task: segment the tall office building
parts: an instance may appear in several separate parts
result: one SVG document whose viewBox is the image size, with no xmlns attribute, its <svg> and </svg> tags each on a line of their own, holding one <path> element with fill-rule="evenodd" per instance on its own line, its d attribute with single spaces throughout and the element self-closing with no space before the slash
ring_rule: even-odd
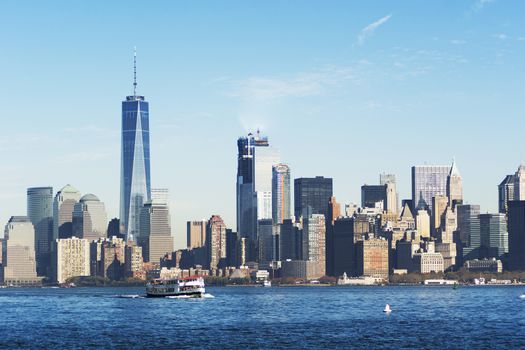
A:
<svg viewBox="0 0 525 350">
<path fill-rule="evenodd" d="M 281 224 L 283 220 L 290 219 L 291 215 L 291 204 L 290 181 L 290 167 L 285 164 L 278 164 L 273 166 L 272 171 L 272 218 L 274 224 Z"/>
<path fill-rule="evenodd" d="M 418 210 L 416 216 L 416 228 L 418 233 L 420 237 L 429 238 L 430 238 L 431 229 L 430 228 L 430 216 L 429 216 L 427 211 L 425 210 Z"/>
<path fill-rule="evenodd" d="M 299 178 L 294 180 L 294 214 L 297 220 L 303 215 L 306 217 L 312 214 L 321 214 L 326 215 L 330 198 L 333 196 L 333 182 L 332 178 L 325 178 L 321 176 L 318 176 L 314 178 Z"/>
<path fill-rule="evenodd" d="M 4 284 L 23 285 L 35 285 L 41 283 L 41 278 L 37 277 L 36 269 L 35 250 L 35 233 L 33 225 L 28 217 L 24 216 L 12 216 L 5 227 L 3 244 L 2 245 L 2 254 L 3 280 Z"/>
<path fill-rule="evenodd" d="M 107 227 L 108 223 L 106 211 L 104 203 L 100 201 L 98 197 L 92 194 L 86 194 L 74 206 L 72 221 L 73 225 L 73 236 L 84 239 L 90 242 L 99 238 L 103 238 L 107 237 Z"/>
<path fill-rule="evenodd" d="M 525 270 L 525 201 L 510 201 L 508 204 L 508 231 L 509 269 L 514 270 Z"/>
<path fill-rule="evenodd" d="M 201 220 L 197 221 L 187 221 L 187 249 L 199 248 L 205 246 L 206 238 L 206 220 Z"/>
<path fill-rule="evenodd" d="M 214 215 L 208 220 L 206 232 L 207 262 L 208 268 L 213 269 L 221 268 L 226 262 L 227 249 L 226 244 L 226 226 L 222 218 L 218 215 Z"/>
<path fill-rule="evenodd" d="M 83 276 L 90 276 L 90 244 L 88 240 L 75 237 L 62 239 L 57 239 L 57 283 L 65 283 L 69 278 Z"/>
<path fill-rule="evenodd" d="M 136 240 L 139 245 L 143 247 L 143 253 L 144 261 L 158 263 L 165 254 L 173 252 L 173 238 L 171 234 L 171 220 L 168 202 L 167 193 L 161 196 L 157 196 L 152 200 L 145 203 L 142 208 L 140 218 L 140 234 L 136 235 Z"/>
<path fill-rule="evenodd" d="M 522 201 L 520 200 L 525 200 L 525 165 L 521 164 L 520 165 L 514 176 L 514 193 L 513 200 Z"/>
<path fill-rule="evenodd" d="M 336 197 L 330 197 L 328 204 L 328 209 L 326 217 L 326 275 L 330 276 L 334 275 L 334 224 L 335 220 L 341 216 L 341 205 L 337 202 Z"/>
<path fill-rule="evenodd" d="M 301 232 L 297 224 L 294 223 L 292 219 L 287 219 L 282 222 L 279 226 L 279 230 L 280 258 L 282 261 L 291 260 L 300 260 L 302 257 L 302 253 Z"/>
<path fill-rule="evenodd" d="M 432 198 L 431 225 L 431 231 L 432 235 L 436 237 L 439 233 L 442 228 L 443 218 L 448 206 L 448 197 L 444 195 L 437 195 Z"/>
<path fill-rule="evenodd" d="M 496 258 L 498 259 L 508 252 L 508 242 L 507 221 L 505 215 L 500 213 L 496 214 L 487 214 L 479 214 L 480 224 L 480 233 L 481 255 L 482 258 Z"/>
<path fill-rule="evenodd" d="M 302 243 L 303 251 L 302 256 L 303 260 L 315 262 L 317 266 L 316 272 L 321 276 L 325 275 L 326 271 L 326 231 L 325 214 L 313 214 L 308 217 L 303 219 L 303 228 Z"/>
<path fill-rule="evenodd" d="M 462 179 L 454 159 L 447 178 L 447 196 L 449 199 L 449 203 L 451 207 L 455 209 L 456 205 L 462 204 L 463 200 Z"/>
<path fill-rule="evenodd" d="M 34 227 L 35 233 L 35 251 L 38 276 L 45 276 L 50 274 L 51 258 L 50 253 L 53 235 L 53 187 L 34 187 L 27 189 L 27 215 Z"/>
<path fill-rule="evenodd" d="M 363 185 L 361 188 L 361 204 L 362 208 L 372 208 L 376 207 L 376 203 L 381 203 L 383 209 L 386 208 L 386 185 Z"/>
<path fill-rule="evenodd" d="M 498 209 L 499 213 L 507 213 L 508 206 L 508 202 L 514 199 L 514 175 L 507 175 L 503 180 L 498 186 Z"/>
<path fill-rule="evenodd" d="M 145 100 L 144 96 L 140 96 L 136 94 L 136 64 L 134 64 L 134 72 L 133 95 L 127 96 L 125 101 L 122 102 L 122 125 L 121 148 L 121 174 L 120 205 L 120 221 L 121 227 L 128 240 L 133 240 L 135 236 L 139 234 L 140 224 L 140 215 L 143 205 L 151 199 L 150 153 L 149 110 L 149 104 Z M 134 57 L 134 63 L 136 63 L 136 54 Z"/>
<path fill-rule="evenodd" d="M 369 237 L 368 239 L 356 242 L 356 271 L 359 276 L 369 276 L 383 279 L 388 281 L 389 273 L 389 245 L 387 240 L 380 238 Z"/>
<path fill-rule="evenodd" d="M 260 268 L 268 268 L 271 263 L 278 260 L 278 251 L 277 246 L 278 240 L 278 236 L 274 230 L 274 226 L 271 219 L 263 219 L 258 221 L 258 228 L 259 226 L 258 235 L 258 260 Z"/>
<path fill-rule="evenodd" d="M 457 208 L 457 229 L 459 233 L 463 248 L 463 260 L 477 259 L 479 256 L 479 248 L 481 244 L 480 231 L 480 218 L 479 220 L 480 209 L 480 205 L 459 205 Z"/>
<path fill-rule="evenodd" d="M 279 151 L 269 146 L 268 137 L 262 137 L 258 131 L 255 137 L 251 133 L 246 137 L 239 138 L 237 142 L 238 150 L 237 184 L 236 188 L 237 216 L 237 230 L 240 237 L 248 238 L 253 242 L 257 242 L 257 219 L 272 219 L 272 169 L 273 165 L 279 164 Z"/>
<path fill-rule="evenodd" d="M 412 186 L 412 201 L 413 205 L 417 205 L 421 198 L 423 202 L 431 211 L 432 209 L 432 198 L 439 195 L 445 196 L 447 193 L 447 179 L 450 172 L 450 166 L 444 166 L 424 165 L 422 166 L 413 166 L 411 170 Z"/>
<path fill-rule="evenodd" d="M 81 195 L 79 191 L 70 185 L 68 184 L 59 191 L 54 198 L 53 211 L 53 243 L 56 239 L 69 238 L 73 236 L 73 213 L 75 204 L 77 204 L 80 199 Z"/>
<path fill-rule="evenodd" d="M 335 220 L 333 230 L 333 270 L 332 275 L 337 277 L 341 276 L 345 273 L 352 276 L 355 272 L 354 233 L 354 218 L 342 217 Z"/>
</svg>

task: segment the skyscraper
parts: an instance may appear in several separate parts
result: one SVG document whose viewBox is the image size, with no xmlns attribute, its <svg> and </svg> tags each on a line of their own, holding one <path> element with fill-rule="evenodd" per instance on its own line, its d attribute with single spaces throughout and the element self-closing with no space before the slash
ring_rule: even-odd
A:
<svg viewBox="0 0 525 350">
<path fill-rule="evenodd" d="M 315 262 L 317 266 L 316 270 L 320 277 L 326 274 L 326 231 L 325 214 L 313 214 L 308 217 L 303 219 L 303 232 L 302 241 L 303 251 L 302 255 L 303 260 Z"/>
<path fill-rule="evenodd" d="M 86 194 L 81 198 L 79 202 L 74 205 L 73 218 L 73 236 L 84 239 L 90 242 L 99 238 L 103 238 L 107 237 L 107 216 L 104 203 L 100 201 L 98 197 L 92 194 Z"/>
<path fill-rule="evenodd" d="M 207 262 L 208 268 L 212 269 L 216 269 L 222 267 L 226 262 L 227 247 L 226 246 L 226 226 L 222 218 L 218 215 L 213 215 L 208 221 L 206 232 L 207 238 L 206 236 L 207 258 L 208 256 Z"/>
<path fill-rule="evenodd" d="M 504 254 L 508 252 L 508 242 L 507 221 L 505 215 L 500 213 L 496 214 L 488 214 L 479 214 L 480 222 L 480 233 L 481 253 L 481 257 L 486 258 L 501 258 Z"/>
<path fill-rule="evenodd" d="M 41 278 L 37 277 L 36 269 L 35 250 L 35 234 L 33 226 L 28 217 L 22 216 L 12 216 L 5 227 L 4 236 L 4 240 L 2 246 L 2 266 L 4 270 L 3 277 L 4 284 L 23 285 L 33 285 L 41 283 Z"/>
<path fill-rule="evenodd" d="M 278 164 L 273 166 L 272 171 L 272 218 L 274 224 L 281 224 L 283 220 L 290 219 L 291 215 L 291 204 L 290 181 L 290 169 L 288 165 L 284 164 Z"/>
<path fill-rule="evenodd" d="M 37 269 L 37 275 L 42 276 L 49 275 L 51 262 L 50 252 L 52 243 L 53 233 L 53 187 L 35 187 L 27 189 L 27 215 L 34 226 L 35 234 L 35 250 Z"/>
<path fill-rule="evenodd" d="M 498 186 L 498 209 L 499 213 L 507 213 L 508 206 L 508 202 L 514 199 L 514 175 L 507 175 L 503 180 Z"/>
<path fill-rule="evenodd" d="M 521 164 L 520 165 L 514 176 L 514 195 L 513 200 L 522 201 L 520 200 L 525 200 L 525 165 Z"/>
<path fill-rule="evenodd" d="M 305 213 L 312 214 L 321 214 L 326 215 L 327 213 L 329 200 L 333 195 L 333 182 L 332 178 L 325 178 L 321 176 L 318 176 L 314 178 L 298 178 L 294 180 L 294 214 L 297 220 Z"/>
<path fill-rule="evenodd" d="M 459 205 L 457 208 L 457 229 L 459 232 L 463 248 L 463 257 L 464 261 L 472 259 L 476 259 L 479 257 L 480 237 L 480 222 L 479 218 L 480 210 L 480 205 Z"/>
<path fill-rule="evenodd" d="M 355 272 L 355 261 L 354 238 L 354 218 L 342 217 L 335 220 L 333 230 L 333 270 L 332 275 L 337 277 L 341 276 L 345 273 L 352 276 Z"/>
<path fill-rule="evenodd" d="M 138 244 L 143 247 L 143 253 L 144 261 L 158 263 L 165 254 L 173 252 L 173 238 L 171 234 L 171 220 L 168 203 L 167 192 L 164 195 L 155 197 L 144 204 L 141 211 L 140 220 L 140 232 L 136 236 Z"/>
<path fill-rule="evenodd" d="M 70 185 L 68 184 L 59 191 L 54 198 L 53 211 L 53 238 L 52 242 L 54 243 L 56 239 L 69 238 L 73 236 L 73 227 L 72 223 L 74 207 L 76 203 L 80 200 L 81 195 L 79 191 Z"/>
<path fill-rule="evenodd" d="M 374 208 L 378 202 L 382 202 L 382 208 L 386 208 L 387 201 L 386 194 L 386 185 L 363 185 L 361 188 L 361 206 L 364 208 Z"/>
<path fill-rule="evenodd" d="M 450 166 L 444 166 L 425 165 L 421 166 L 413 166 L 411 170 L 412 180 L 412 201 L 413 205 L 418 205 L 418 202 L 422 199 L 425 205 L 432 210 L 432 198 L 438 195 L 443 195 L 444 197 L 447 193 L 447 180 L 450 170 Z"/>
<path fill-rule="evenodd" d="M 188 249 L 199 248 L 205 246 L 206 236 L 206 220 L 200 220 L 198 221 L 187 221 L 187 245 Z"/>
<path fill-rule="evenodd" d="M 134 236 L 138 234 L 140 227 L 140 212 L 144 203 L 150 200 L 151 196 L 150 167 L 150 144 L 149 121 L 149 104 L 145 101 L 144 96 L 138 96 L 136 93 L 136 64 L 134 66 L 134 81 L 133 96 L 126 96 L 126 101 L 122 101 L 122 125 L 121 148 L 121 180 L 120 203 L 120 223 L 124 233 L 128 240 L 132 240 Z M 136 54 L 134 57 L 136 62 Z"/>
<path fill-rule="evenodd" d="M 508 233 L 509 255 L 509 269 L 514 270 L 525 270 L 525 201 L 510 201 L 508 204 Z"/>
<path fill-rule="evenodd" d="M 257 242 L 257 219 L 272 219 L 272 167 L 279 163 L 279 152 L 270 146 L 267 137 L 262 137 L 258 131 L 255 137 L 251 133 L 246 137 L 239 138 L 237 142 L 238 150 L 237 184 L 236 189 L 237 215 L 237 230 L 240 237 L 248 238 L 253 242 Z"/>
<path fill-rule="evenodd" d="M 462 204 L 463 200 L 462 179 L 458 169 L 454 160 L 450 169 L 450 171 L 447 177 L 447 198 L 448 196 L 450 206 L 455 209 L 456 205 Z"/>
</svg>

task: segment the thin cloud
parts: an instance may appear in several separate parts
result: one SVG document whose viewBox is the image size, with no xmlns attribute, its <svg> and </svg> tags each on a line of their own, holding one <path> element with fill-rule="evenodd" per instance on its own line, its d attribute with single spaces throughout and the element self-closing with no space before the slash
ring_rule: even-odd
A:
<svg viewBox="0 0 525 350">
<path fill-rule="evenodd" d="M 502 33 L 497 33 L 499 34 L 494 34 L 493 37 L 497 39 L 504 40 L 505 40 L 509 37 L 506 34 Z"/>
<path fill-rule="evenodd" d="M 457 39 L 450 40 L 450 43 L 456 45 L 462 45 L 468 43 L 464 40 L 458 39 Z"/>
<path fill-rule="evenodd" d="M 291 78 L 270 77 L 254 76 L 242 81 L 235 82 L 234 90 L 226 94 L 230 97 L 239 97 L 247 99 L 268 100 L 289 97 L 302 97 L 313 96 L 321 94 L 327 86 L 334 85 L 342 81 L 355 79 L 352 68 L 346 68 L 330 67 L 319 71 L 307 73 L 303 73 Z"/>
<path fill-rule="evenodd" d="M 494 2 L 496 0 L 479 0 L 472 6 L 472 10 L 476 12 L 478 12 L 482 10 L 489 4 Z"/>
<path fill-rule="evenodd" d="M 389 15 L 385 16 L 363 28 L 360 33 L 358 37 L 358 41 L 359 45 L 363 45 L 367 38 L 368 38 L 373 35 L 376 30 L 382 25 L 388 21 L 392 16 L 390 13 Z"/>
</svg>

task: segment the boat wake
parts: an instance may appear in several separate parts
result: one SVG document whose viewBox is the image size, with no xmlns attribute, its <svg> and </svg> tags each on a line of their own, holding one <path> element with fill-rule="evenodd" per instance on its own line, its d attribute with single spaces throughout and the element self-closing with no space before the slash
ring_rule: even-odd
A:
<svg viewBox="0 0 525 350">
<path fill-rule="evenodd" d="M 117 298 L 121 298 L 138 299 L 145 298 L 145 296 L 143 295 L 134 294 L 132 295 L 118 295 L 114 296 Z"/>
<path fill-rule="evenodd" d="M 206 293 L 202 298 L 197 298 L 193 296 L 188 295 L 172 296 L 167 296 L 164 298 L 173 299 L 199 299 L 210 298 L 214 298 L 214 296 L 210 294 Z"/>
<path fill-rule="evenodd" d="M 525 299 L 525 294 L 521 294 L 523 295 L 520 295 L 520 299 Z"/>
</svg>

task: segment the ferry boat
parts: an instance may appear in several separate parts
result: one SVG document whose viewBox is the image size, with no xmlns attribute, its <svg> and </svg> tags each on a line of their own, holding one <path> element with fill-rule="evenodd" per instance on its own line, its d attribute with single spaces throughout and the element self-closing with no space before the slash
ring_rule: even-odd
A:
<svg viewBox="0 0 525 350">
<path fill-rule="evenodd" d="M 181 296 L 186 296 L 198 298 L 204 297 L 205 293 L 205 289 L 204 278 L 197 276 L 193 277 L 178 279 L 155 279 L 149 282 L 146 286 L 146 291 L 147 297 L 158 297 Z"/>
</svg>

